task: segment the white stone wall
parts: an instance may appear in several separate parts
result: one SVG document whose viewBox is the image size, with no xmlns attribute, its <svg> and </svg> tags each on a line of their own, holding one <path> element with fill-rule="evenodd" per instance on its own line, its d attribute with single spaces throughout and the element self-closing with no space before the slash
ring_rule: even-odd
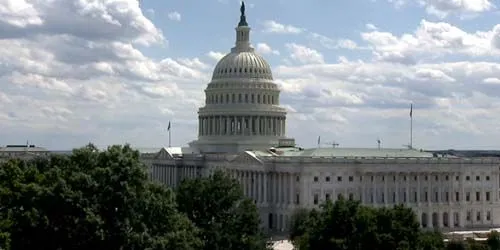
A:
<svg viewBox="0 0 500 250">
<path fill-rule="evenodd" d="M 261 162 L 251 159 L 240 159 L 240 161 L 228 162 L 222 159 L 206 162 L 176 163 L 174 168 L 173 161 L 156 161 L 152 162 L 152 178 L 170 186 L 175 186 L 184 178 L 193 178 L 208 174 L 216 168 L 225 168 L 232 177 L 239 180 L 246 195 L 254 200 L 260 211 L 263 226 L 276 231 L 288 231 L 293 213 L 299 208 L 316 208 L 327 199 L 336 200 L 339 195 L 358 200 L 368 206 L 390 206 L 403 203 L 413 208 L 423 228 L 438 228 L 445 231 L 472 228 L 488 228 L 500 225 L 500 206 L 499 187 L 500 177 L 497 165 L 490 163 L 462 164 L 458 162 L 452 164 L 403 162 L 380 164 L 360 164 L 356 162 L 339 164 L 309 161 L 305 162 Z"/>
</svg>

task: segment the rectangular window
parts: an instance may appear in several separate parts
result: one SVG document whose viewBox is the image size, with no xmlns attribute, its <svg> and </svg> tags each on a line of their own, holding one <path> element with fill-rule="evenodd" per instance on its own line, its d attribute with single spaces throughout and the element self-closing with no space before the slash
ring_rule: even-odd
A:
<svg viewBox="0 0 500 250">
<path fill-rule="evenodd" d="M 489 211 L 487 211 L 486 218 L 487 221 L 490 221 L 491 219 L 491 212 Z"/>
<path fill-rule="evenodd" d="M 470 194 L 468 191 L 466 194 L 466 201 L 470 201 Z"/>
<path fill-rule="evenodd" d="M 486 197 L 486 201 L 490 201 L 490 192 L 489 191 L 485 193 Z"/>
<path fill-rule="evenodd" d="M 338 176 L 337 179 L 337 181 L 341 182 L 342 181 L 342 177 L 340 176 Z"/>
<path fill-rule="evenodd" d="M 448 202 L 449 200 L 449 194 L 447 191 L 445 194 L 445 201 Z"/>
<path fill-rule="evenodd" d="M 414 192 L 414 200 L 415 202 L 419 202 L 417 192 Z"/>
<path fill-rule="evenodd" d="M 471 219 L 471 212 L 469 212 L 471 211 L 467 212 L 466 219 L 468 221 L 472 220 Z"/>
<path fill-rule="evenodd" d="M 407 202 L 406 191 L 403 193 L 403 202 L 407 203 L 405 202 Z"/>
<path fill-rule="evenodd" d="M 314 203 L 316 206 L 319 202 L 319 195 L 318 194 L 314 194 Z"/>
<path fill-rule="evenodd" d="M 481 221 L 481 213 L 479 212 L 477 212 L 476 216 L 476 220 L 479 221 Z"/>
<path fill-rule="evenodd" d="M 396 192 L 393 192 L 393 203 L 397 202 L 396 201 Z"/>
<path fill-rule="evenodd" d="M 349 200 L 354 200 L 354 195 L 351 193 L 349 193 Z"/>
<path fill-rule="evenodd" d="M 385 202 L 384 192 L 383 194 L 382 192 L 381 198 L 381 202 Z"/>
<path fill-rule="evenodd" d="M 330 194 L 327 193 L 325 196 L 325 200 L 330 200 Z"/>
<path fill-rule="evenodd" d="M 466 176 L 466 181 L 469 181 L 470 180 L 470 176 Z"/>
<path fill-rule="evenodd" d="M 314 182 L 318 182 L 318 177 L 315 176 L 314 178 Z"/>
<path fill-rule="evenodd" d="M 439 196 L 438 192 L 435 192 L 435 202 L 439 202 Z"/>
<path fill-rule="evenodd" d="M 476 192 L 476 201 L 480 201 L 480 192 Z"/>
<path fill-rule="evenodd" d="M 490 176 L 486 176 L 486 181 L 489 181 L 490 180 Z"/>
<path fill-rule="evenodd" d="M 456 192 L 455 195 L 455 201 L 457 202 L 461 201 L 460 200 L 459 196 L 460 198 L 459 193 L 460 192 Z"/>
<path fill-rule="evenodd" d="M 476 181 L 480 181 L 480 176 L 476 176 Z"/>
<path fill-rule="evenodd" d="M 354 176 L 349 176 L 349 182 L 352 182 L 354 178 L 352 177 Z"/>
<path fill-rule="evenodd" d="M 300 203 L 300 197 L 299 193 L 296 193 L 295 202 L 295 204 L 299 205 Z"/>
<path fill-rule="evenodd" d="M 428 192 L 424 192 L 426 193 L 423 195 L 425 195 L 424 200 L 426 202 L 428 202 Z"/>
<path fill-rule="evenodd" d="M 325 179 L 326 182 L 330 182 L 330 177 L 328 175 Z"/>
</svg>

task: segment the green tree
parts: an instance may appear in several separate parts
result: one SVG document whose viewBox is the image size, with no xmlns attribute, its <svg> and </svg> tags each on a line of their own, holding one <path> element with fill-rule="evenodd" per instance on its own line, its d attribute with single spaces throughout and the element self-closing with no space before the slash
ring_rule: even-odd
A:
<svg viewBox="0 0 500 250">
<path fill-rule="evenodd" d="M 418 248 L 420 250 L 440 250 L 445 248 L 444 239 L 443 235 L 441 232 L 437 231 L 423 231 L 419 233 Z"/>
<path fill-rule="evenodd" d="M 410 208 L 400 205 L 395 206 L 391 208 L 375 208 L 361 205 L 358 201 L 345 200 L 341 197 L 334 203 L 328 201 L 320 206 L 319 210 L 312 210 L 308 212 L 300 211 L 295 218 L 291 234 L 295 247 L 302 250 L 324 249 L 341 250 L 362 250 L 367 249 L 380 250 L 393 249 L 397 250 L 422 249 L 443 249 L 444 245 L 441 236 L 440 241 L 436 242 L 431 241 L 427 244 L 423 246 L 419 242 L 425 239 L 421 233 L 420 227 L 414 212 Z M 436 247 L 432 248 L 426 247 L 427 245 Z"/>
<path fill-rule="evenodd" d="M 201 237 L 204 242 L 204 249 L 210 250 L 225 249 L 256 250 L 268 249 L 267 238 L 263 235 L 260 225 L 260 218 L 256 207 L 253 201 L 245 197 L 239 183 L 235 180 L 231 178 L 223 171 L 216 171 L 210 176 L 205 178 L 187 179 L 182 182 L 177 190 L 177 201 L 180 211 L 184 212 L 190 219 L 201 231 Z"/>
<path fill-rule="evenodd" d="M 500 250 L 500 234 L 499 232 L 494 230 L 488 236 L 487 243 L 490 249 L 491 250 Z"/>
<path fill-rule="evenodd" d="M 202 244 L 200 239 L 196 237 L 197 230 L 187 217 L 177 210 L 173 191 L 154 184 L 148 181 L 145 166 L 139 162 L 139 153 L 128 146 L 113 146 L 104 151 L 100 151 L 91 144 L 83 148 L 74 150 L 71 156 L 57 156 L 29 161 L 13 160 L 4 163 L 0 168 L 0 197 L 1 203 L 0 224 L 1 232 L 7 235 L 12 249 L 187 249 L 199 249 Z"/>
<path fill-rule="evenodd" d="M 448 243 L 446 246 L 446 250 L 465 250 L 467 249 L 463 241 L 464 240 L 453 240 L 449 242 Z"/>
</svg>

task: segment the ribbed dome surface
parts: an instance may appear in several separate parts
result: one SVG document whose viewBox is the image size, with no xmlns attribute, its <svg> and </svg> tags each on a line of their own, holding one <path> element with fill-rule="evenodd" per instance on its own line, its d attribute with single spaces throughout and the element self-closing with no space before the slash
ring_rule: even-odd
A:
<svg viewBox="0 0 500 250">
<path fill-rule="evenodd" d="M 212 79 L 235 78 L 255 78 L 272 80 L 272 73 L 270 65 L 266 62 L 264 58 L 252 51 L 244 51 L 242 52 L 232 52 L 228 54 L 221 59 L 216 66 L 214 70 Z"/>
</svg>

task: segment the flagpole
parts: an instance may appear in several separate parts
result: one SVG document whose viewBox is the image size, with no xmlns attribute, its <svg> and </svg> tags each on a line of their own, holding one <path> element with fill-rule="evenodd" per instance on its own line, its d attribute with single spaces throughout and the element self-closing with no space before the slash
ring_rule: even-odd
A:
<svg viewBox="0 0 500 250">
<path fill-rule="evenodd" d="M 413 108 L 411 103 L 410 110 L 410 149 L 414 149 L 413 148 L 413 120 L 412 112 Z"/>
<path fill-rule="evenodd" d="M 168 146 L 170 149 L 171 145 L 171 122 L 169 121 L 167 129 L 168 131 L 168 142 L 169 140 Z"/>
</svg>

